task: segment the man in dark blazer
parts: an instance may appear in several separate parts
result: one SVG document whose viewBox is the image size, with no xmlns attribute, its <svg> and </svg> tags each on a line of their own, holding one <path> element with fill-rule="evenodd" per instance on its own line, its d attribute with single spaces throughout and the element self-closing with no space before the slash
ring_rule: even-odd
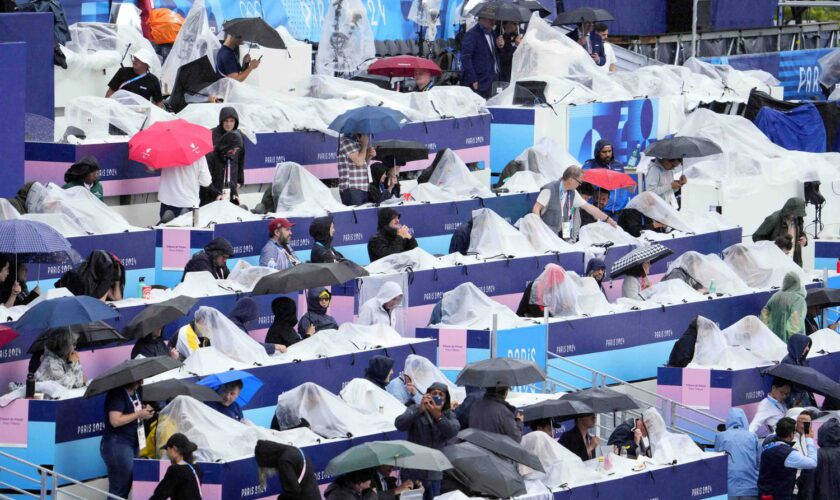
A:
<svg viewBox="0 0 840 500">
<path fill-rule="evenodd" d="M 477 24 L 467 32 L 463 39 L 461 47 L 461 64 L 462 70 L 461 83 L 486 99 L 492 96 L 492 84 L 497 78 L 499 66 L 496 37 L 493 30 L 495 22 L 488 18 L 479 18 Z"/>
<path fill-rule="evenodd" d="M 568 33 L 567 36 L 582 46 L 590 55 L 595 62 L 600 66 L 606 65 L 606 56 L 604 51 L 603 40 L 593 29 L 594 23 L 586 21 L 578 25 L 576 29 Z"/>
</svg>

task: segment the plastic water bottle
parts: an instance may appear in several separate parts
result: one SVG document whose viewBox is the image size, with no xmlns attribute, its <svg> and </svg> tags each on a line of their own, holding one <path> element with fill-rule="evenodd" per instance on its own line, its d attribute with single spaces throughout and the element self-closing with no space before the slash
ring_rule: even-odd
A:
<svg viewBox="0 0 840 500">
<path fill-rule="evenodd" d="M 716 284 L 714 279 L 712 279 L 709 286 L 709 294 L 712 295 L 716 294 Z"/>
<path fill-rule="evenodd" d="M 626 459 L 628 456 L 628 454 L 629 446 L 622 446 L 620 451 L 620 455 L 621 457 Z"/>
<path fill-rule="evenodd" d="M 640 150 L 638 145 L 637 145 L 631 154 L 629 158 L 627 166 L 631 168 L 635 168 L 638 164 L 640 159 Z"/>
<path fill-rule="evenodd" d="M 599 456 L 598 459 L 596 471 L 599 472 L 605 472 L 605 460 L 603 456 Z"/>
<path fill-rule="evenodd" d="M 25 393 L 25 399 L 33 399 L 35 392 L 35 382 L 34 373 L 30 372 L 27 375 Z"/>
<path fill-rule="evenodd" d="M 139 298 L 143 298 L 143 292 L 145 285 L 145 277 L 140 277 L 138 281 L 138 296 Z"/>
</svg>

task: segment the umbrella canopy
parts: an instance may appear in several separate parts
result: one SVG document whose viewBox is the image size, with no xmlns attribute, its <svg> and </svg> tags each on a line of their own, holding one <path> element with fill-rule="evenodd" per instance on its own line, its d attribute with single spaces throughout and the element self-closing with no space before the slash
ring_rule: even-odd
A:
<svg viewBox="0 0 840 500">
<path fill-rule="evenodd" d="M 544 468 L 539 458 L 521 445 L 509 437 L 505 435 L 468 428 L 459 432 L 457 436 L 458 438 L 497 454 L 515 461 L 537 471 L 544 472 Z"/>
<path fill-rule="evenodd" d="M 31 308 L 22 315 L 15 324 L 16 329 L 30 331 L 64 327 L 75 325 L 82 325 L 115 318 L 121 316 L 117 310 L 98 300 L 87 296 L 70 296 L 46 300 Z"/>
<path fill-rule="evenodd" d="M 256 43 L 264 47 L 276 49 L 286 49 L 286 45 L 279 33 L 261 18 L 257 17 L 249 17 L 247 18 L 237 18 L 226 21 L 223 25 L 223 29 L 226 35 L 230 35 L 241 38 L 243 41 Z"/>
<path fill-rule="evenodd" d="M 636 186 L 636 182 L 628 175 L 624 173 L 604 168 L 595 168 L 593 169 L 584 170 L 583 181 L 603 189 L 611 191 L 622 188 Z"/>
<path fill-rule="evenodd" d="M 476 492 L 501 498 L 509 498 L 527 493 L 524 481 L 515 464 L 471 443 L 466 442 L 445 447 L 442 451 L 457 471 L 464 479 L 464 485 Z"/>
<path fill-rule="evenodd" d="M 641 264 L 646 261 L 655 262 L 671 254 L 672 250 L 660 244 L 652 244 L 648 246 L 637 248 L 614 262 L 610 274 L 611 279 L 621 275 L 636 266 Z"/>
<path fill-rule="evenodd" d="M 783 363 L 761 370 L 763 375 L 769 375 L 786 380 L 790 382 L 798 384 L 824 396 L 840 399 L 840 383 L 835 381 L 810 367 Z"/>
<path fill-rule="evenodd" d="M 594 413 L 594 410 L 587 404 L 581 401 L 557 399 L 546 400 L 523 408 L 524 420 L 527 422 L 546 419 L 573 417 L 579 415 Z"/>
<path fill-rule="evenodd" d="M 377 158 L 384 158 L 393 157 L 397 165 L 403 165 L 409 161 L 424 160 L 428 160 L 429 151 L 425 144 L 417 141 L 390 139 L 373 144 L 377 154 Z"/>
<path fill-rule="evenodd" d="M 72 248 L 70 242 L 54 228 L 44 223 L 32 220 L 20 219 L 0 221 L 0 253 L 7 254 L 15 254 L 20 261 L 27 262 L 59 263 L 73 259 L 77 254 Z"/>
<path fill-rule="evenodd" d="M 179 112 L 187 106 L 185 95 L 202 96 L 210 98 L 208 94 L 201 93 L 204 89 L 220 79 L 207 55 L 205 55 L 182 66 L 178 70 L 170 98 L 169 103 L 175 113 Z"/>
<path fill-rule="evenodd" d="M 51 337 L 58 335 L 62 335 L 68 330 L 73 333 L 79 335 L 76 345 L 77 348 L 101 346 L 107 344 L 126 341 L 126 338 L 105 322 L 98 321 L 93 323 L 78 325 L 72 325 L 68 327 L 49 329 L 40 334 L 30 347 L 28 351 L 30 354 L 43 351 L 45 345 Z"/>
<path fill-rule="evenodd" d="M 167 8 L 158 8 L 152 10 L 148 18 L 149 36 L 150 41 L 157 45 L 168 44 L 173 44 L 185 21 L 181 15 Z"/>
<path fill-rule="evenodd" d="M 367 276 L 368 272 L 363 268 L 350 261 L 342 261 L 335 263 L 304 263 L 285 270 L 262 277 L 255 286 L 252 295 L 280 294 L 289 293 L 307 289 L 341 284 L 363 276 Z"/>
<path fill-rule="evenodd" d="M 531 11 L 526 7 L 518 4 L 496 0 L 492 0 L 480 4 L 473 9 L 470 14 L 478 18 L 488 18 L 497 21 L 512 21 L 520 23 L 530 21 Z"/>
<path fill-rule="evenodd" d="M 190 165 L 213 150 L 212 135 L 210 129 L 186 121 L 182 119 L 156 122 L 148 128 L 137 133 L 129 140 L 129 159 L 157 169 Z"/>
<path fill-rule="evenodd" d="M 181 366 L 181 362 L 166 356 L 160 356 L 149 358 L 138 358 L 125 361 L 91 381 L 84 395 L 86 399 L 102 393 L 148 378 Z"/>
<path fill-rule="evenodd" d="M 0 348 L 1 348 L 8 344 L 21 335 L 12 328 L 0 325 Z"/>
<path fill-rule="evenodd" d="M 399 130 L 404 126 L 407 121 L 406 116 L 400 112 L 386 107 L 378 106 L 365 106 L 345 112 L 336 117 L 329 126 L 330 129 L 344 134 L 358 133 L 365 134 L 374 134 L 387 131 Z"/>
<path fill-rule="evenodd" d="M 658 141 L 651 145 L 645 150 L 644 154 L 649 157 L 668 159 L 687 158 L 697 158 L 709 156 L 722 153 L 721 147 L 709 140 L 701 138 L 684 136 L 678 136 Z"/>
<path fill-rule="evenodd" d="M 191 382 L 179 379 L 170 379 L 143 386 L 142 397 L 144 401 L 167 401 L 181 395 L 189 396 L 199 401 L 206 402 L 222 402 L 221 396 L 211 388 Z"/>
<path fill-rule="evenodd" d="M 381 465 L 391 465 L 397 467 L 421 470 L 442 471 L 453 468 L 451 463 L 440 451 L 403 440 L 395 440 L 391 441 L 374 441 L 352 447 L 334 458 L 327 465 L 326 472 L 333 477 L 355 471 L 377 467 Z"/>
<path fill-rule="evenodd" d="M 596 387 L 570 393 L 563 395 L 561 400 L 575 401 L 579 401 L 584 403 L 591 407 L 595 413 L 601 413 L 621 411 L 636 409 L 640 407 L 639 403 L 629 396 L 609 388 L 603 387 Z"/>
<path fill-rule="evenodd" d="M 577 24 L 585 22 L 596 22 L 613 21 L 614 18 L 610 12 L 604 9 L 584 7 L 580 7 L 563 13 L 558 13 L 553 23 L 554 26 Z"/>
<path fill-rule="evenodd" d="M 460 386 L 487 387 L 515 387 L 544 381 L 546 377 L 545 373 L 533 362 L 519 360 L 511 358 L 491 358 L 470 364 L 463 369 L 457 377 L 456 384 Z"/>
<path fill-rule="evenodd" d="M 215 391 L 222 385 L 239 380 L 243 382 L 243 387 L 238 398 L 237 397 L 236 403 L 243 407 L 247 405 L 259 389 L 263 386 L 263 382 L 255 376 L 247 372 L 236 370 L 233 370 L 208 376 L 198 381 L 198 385 L 209 387 Z"/>
<path fill-rule="evenodd" d="M 816 307 L 823 308 L 840 306 L 840 289 L 826 288 L 819 288 L 815 289 L 809 289 L 807 292 L 806 302 L 809 307 Z"/>
<path fill-rule="evenodd" d="M 408 55 L 389 57 L 379 59 L 372 63 L 367 70 L 369 74 L 400 78 L 413 77 L 416 69 L 427 70 L 435 76 L 440 76 L 442 72 L 439 66 L 432 60 L 420 57 Z"/>
<path fill-rule="evenodd" d="M 186 315 L 196 303 L 197 299 L 185 296 L 178 296 L 166 301 L 148 306 L 131 320 L 123 329 L 123 335 L 129 339 L 138 339 L 143 337 Z"/>
</svg>

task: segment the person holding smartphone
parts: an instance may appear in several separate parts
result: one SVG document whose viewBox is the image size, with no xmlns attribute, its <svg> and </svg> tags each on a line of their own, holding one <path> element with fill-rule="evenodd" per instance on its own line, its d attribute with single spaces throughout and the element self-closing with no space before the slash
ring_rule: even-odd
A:
<svg viewBox="0 0 840 500">
<path fill-rule="evenodd" d="M 447 385 L 436 382 L 429 386 L 422 398 L 420 404 L 409 406 L 403 414 L 396 418 L 395 423 L 397 430 L 407 432 L 408 441 L 420 445 L 440 450 L 445 446 L 447 442 L 456 436 L 460 429 L 460 424 L 451 409 L 451 400 Z M 442 472 L 436 471 L 427 471 L 403 469 L 400 477 L 418 482 L 424 487 L 424 500 L 431 500 L 441 493 Z"/>
<path fill-rule="evenodd" d="M 763 445 L 760 460 L 758 487 L 760 496 L 770 496 L 775 499 L 791 499 L 796 498 L 795 492 L 799 471 L 815 469 L 818 464 L 818 456 L 814 443 L 813 429 L 808 428 L 808 433 L 804 435 L 805 453 L 795 450 L 796 421 L 788 417 L 783 417 L 777 423 L 775 429 L 775 438 Z"/>
</svg>

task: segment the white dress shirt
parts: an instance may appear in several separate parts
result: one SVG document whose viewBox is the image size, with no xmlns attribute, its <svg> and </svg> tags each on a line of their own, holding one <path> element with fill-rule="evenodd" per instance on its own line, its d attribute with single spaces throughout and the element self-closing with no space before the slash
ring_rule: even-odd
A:
<svg viewBox="0 0 840 500">
<path fill-rule="evenodd" d="M 191 208 L 198 207 L 200 201 L 199 194 L 200 187 L 208 187 L 213 181 L 205 158 L 203 156 L 191 165 L 180 167 L 169 167 L 161 169 L 160 184 L 158 195 L 158 200 L 167 205 L 180 208 Z"/>
</svg>

